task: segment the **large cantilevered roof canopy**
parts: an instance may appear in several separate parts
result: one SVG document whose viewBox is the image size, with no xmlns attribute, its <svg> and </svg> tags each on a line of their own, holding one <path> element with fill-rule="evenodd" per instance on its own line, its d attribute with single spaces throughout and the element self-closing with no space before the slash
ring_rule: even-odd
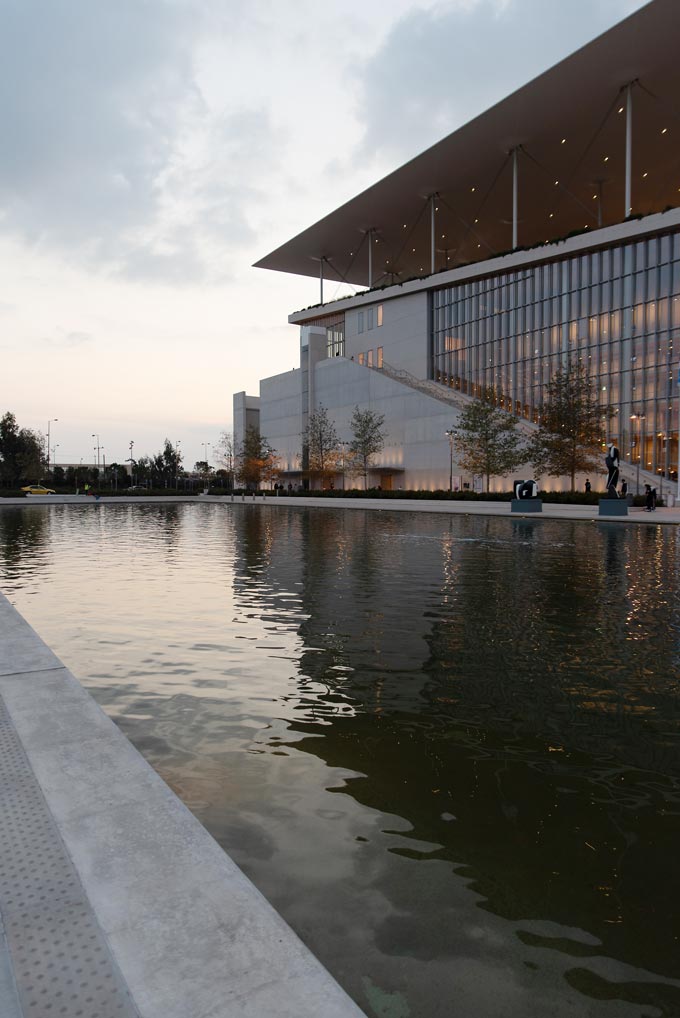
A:
<svg viewBox="0 0 680 1018">
<path fill-rule="evenodd" d="M 494 256 L 513 248 L 513 222 L 517 231 L 517 246 L 527 247 L 626 219 L 627 144 L 629 148 L 630 212 L 640 216 L 680 204 L 680 0 L 655 0 L 257 262 L 256 267 L 336 280 L 362 286 L 394 282 Z M 514 179 L 517 186 L 517 206 L 513 214 Z"/>
</svg>

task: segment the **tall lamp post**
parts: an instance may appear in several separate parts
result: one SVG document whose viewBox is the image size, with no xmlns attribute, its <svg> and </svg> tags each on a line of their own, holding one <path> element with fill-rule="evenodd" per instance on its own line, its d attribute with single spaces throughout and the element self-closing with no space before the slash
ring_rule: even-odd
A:
<svg viewBox="0 0 680 1018">
<path fill-rule="evenodd" d="M 448 438 L 450 450 L 450 466 L 449 489 L 451 494 L 453 491 L 453 448 L 455 435 L 455 431 L 452 429 L 448 429 L 445 433 Z"/>
<path fill-rule="evenodd" d="M 130 477 L 131 485 L 134 485 L 134 477 L 133 473 L 134 463 L 133 454 L 134 440 L 131 440 L 129 444 L 129 450 L 130 454 L 129 458 L 130 468 Z"/>
<path fill-rule="evenodd" d="M 209 489 L 210 480 L 208 458 L 208 450 L 211 446 L 211 443 L 203 442 L 205 443 L 201 443 L 204 449 L 205 456 L 204 460 L 206 464 L 206 484 Z"/>
<path fill-rule="evenodd" d="M 642 422 L 646 419 L 644 414 L 632 414 L 630 418 L 633 421 L 637 421 L 637 434 L 636 438 L 637 450 L 636 492 L 636 494 L 640 495 L 640 465 L 642 453 L 641 442 L 642 426 Z"/>
<path fill-rule="evenodd" d="M 346 441 L 340 441 L 341 451 L 342 479 L 342 490 L 345 491 L 345 475 L 346 453 L 347 447 L 351 444 Z"/>
<path fill-rule="evenodd" d="M 94 447 L 94 451 L 96 451 L 97 459 L 96 463 L 98 472 L 100 465 L 100 451 L 104 448 L 100 444 L 100 436 L 94 432 L 91 437 L 96 438 L 98 444 Z"/>
<path fill-rule="evenodd" d="M 47 425 L 47 471 L 49 474 L 50 466 L 50 433 L 51 423 L 57 422 L 59 420 L 57 418 L 48 420 Z"/>
</svg>

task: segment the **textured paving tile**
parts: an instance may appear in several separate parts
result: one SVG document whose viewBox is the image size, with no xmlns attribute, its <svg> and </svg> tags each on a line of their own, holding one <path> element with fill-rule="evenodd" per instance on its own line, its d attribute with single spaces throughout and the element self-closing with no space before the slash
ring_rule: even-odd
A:
<svg viewBox="0 0 680 1018">
<path fill-rule="evenodd" d="M 82 1018 L 136 1018 L 138 1013 L 119 972 L 58 831 L 5 706 L 0 697 L 0 808 L 3 814 L 0 829 L 0 911 L 4 932 L 0 940 L 0 1000 L 2 1017 L 10 1016 L 18 994 L 22 1018 L 45 1018 L 49 1015 Z"/>
</svg>

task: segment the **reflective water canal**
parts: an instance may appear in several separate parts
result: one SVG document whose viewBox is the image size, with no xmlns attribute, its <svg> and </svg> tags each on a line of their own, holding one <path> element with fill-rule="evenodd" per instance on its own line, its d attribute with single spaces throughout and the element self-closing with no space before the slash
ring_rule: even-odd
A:
<svg viewBox="0 0 680 1018">
<path fill-rule="evenodd" d="M 680 1012 L 680 551 L 675 528 L 522 520 L 223 504 L 219 505 L 52 506 L 0 509 L 0 587 L 372 1018 L 478 1018 L 679 1016 Z"/>
</svg>

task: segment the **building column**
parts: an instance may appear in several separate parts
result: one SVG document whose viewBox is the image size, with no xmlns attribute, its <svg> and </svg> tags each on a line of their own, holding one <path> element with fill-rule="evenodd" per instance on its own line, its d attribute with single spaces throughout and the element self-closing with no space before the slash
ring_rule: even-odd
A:
<svg viewBox="0 0 680 1018">
<path fill-rule="evenodd" d="M 323 293 L 324 276 L 323 271 L 324 261 L 324 257 L 320 257 L 320 274 L 319 278 L 320 280 L 320 303 L 322 306 L 324 302 Z"/>
<path fill-rule="evenodd" d="M 512 226 L 512 249 L 515 250 L 518 245 L 518 149 L 516 146 L 513 150 L 513 203 Z"/>
<path fill-rule="evenodd" d="M 367 233 L 368 241 L 368 284 L 369 290 L 372 286 L 373 280 L 373 258 L 372 254 L 373 244 L 373 228 L 370 228 Z"/>
<path fill-rule="evenodd" d="M 626 86 L 626 130 L 625 153 L 625 206 L 624 219 L 631 215 L 632 211 L 632 197 L 631 193 L 632 187 L 632 82 Z"/>
<path fill-rule="evenodd" d="M 436 199 L 436 195 L 432 195 L 430 198 L 431 214 L 431 260 L 430 273 L 434 275 L 435 269 L 435 256 L 436 246 L 435 248 L 436 233 L 435 214 L 436 210 L 435 205 Z"/>
</svg>

